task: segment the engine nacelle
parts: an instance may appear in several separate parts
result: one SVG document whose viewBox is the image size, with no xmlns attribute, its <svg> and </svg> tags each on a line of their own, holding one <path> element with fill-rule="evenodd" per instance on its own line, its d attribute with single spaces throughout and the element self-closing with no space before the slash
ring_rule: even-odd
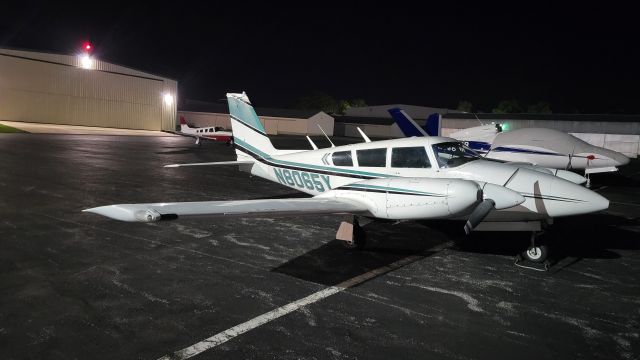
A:
<svg viewBox="0 0 640 360">
<path fill-rule="evenodd" d="M 445 218 L 470 212 L 473 205 L 477 204 L 482 198 L 482 193 L 479 184 L 473 181 L 456 179 L 416 178 L 386 178 L 367 180 L 339 187 L 320 196 L 352 199 L 358 202 L 367 204 L 369 212 L 375 217 L 395 220 L 416 219 L 430 219 Z"/>
</svg>

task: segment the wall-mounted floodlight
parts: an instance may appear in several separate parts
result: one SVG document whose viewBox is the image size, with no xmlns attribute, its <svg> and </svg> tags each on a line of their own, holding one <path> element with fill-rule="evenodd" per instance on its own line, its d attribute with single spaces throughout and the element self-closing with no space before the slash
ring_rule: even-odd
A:
<svg viewBox="0 0 640 360">
<path fill-rule="evenodd" d="M 168 93 L 165 93 L 163 96 L 164 103 L 168 106 L 171 106 L 173 103 L 174 99 L 172 95 Z"/>
<path fill-rule="evenodd" d="M 80 56 L 80 66 L 84 69 L 93 69 L 93 60 L 88 54 L 84 54 Z"/>
</svg>

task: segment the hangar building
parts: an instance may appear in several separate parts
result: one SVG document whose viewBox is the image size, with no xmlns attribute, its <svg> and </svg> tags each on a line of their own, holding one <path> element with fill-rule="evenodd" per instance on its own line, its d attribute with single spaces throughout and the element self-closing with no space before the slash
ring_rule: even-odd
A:
<svg viewBox="0 0 640 360">
<path fill-rule="evenodd" d="M 360 137 L 356 127 L 361 128 L 369 137 L 388 138 L 404 137 L 404 135 L 386 110 L 396 107 L 403 109 L 419 124 L 423 126 L 428 115 L 434 112 L 442 113 L 442 135 L 446 136 L 455 131 L 466 128 L 477 126 L 481 123 L 488 124 L 493 122 L 501 124 L 505 131 L 531 127 L 550 128 L 569 133 L 591 144 L 617 151 L 634 158 L 640 156 L 640 115 L 584 114 L 504 114 L 482 113 L 475 114 L 443 109 L 406 105 L 391 104 L 353 109 L 344 116 L 335 117 L 335 135 L 341 136 Z"/>
<path fill-rule="evenodd" d="M 57 124 L 152 130 L 175 130 L 176 120 L 177 81 L 163 77 L 94 59 L 87 55 L 77 56 L 7 49 L 0 49 L 0 120 Z"/>
<path fill-rule="evenodd" d="M 268 135 L 288 134 L 293 135 L 320 135 L 322 134 L 318 125 L 329 135 L 333 135 L 334 131 L 334 118 L 322 111 L 314 110 L 301 110 L 283 109 L 263 108 L 257 107 L 255 110 L 266 130 Z M 197 127 L 219 126 L 227 129 L 231 129 L 228 107 L 227 103 L 214 103 L 187 99 L 181 102 L 178 112 L 178 116 L 184 116 L 188 124 Z"/>
</svg>

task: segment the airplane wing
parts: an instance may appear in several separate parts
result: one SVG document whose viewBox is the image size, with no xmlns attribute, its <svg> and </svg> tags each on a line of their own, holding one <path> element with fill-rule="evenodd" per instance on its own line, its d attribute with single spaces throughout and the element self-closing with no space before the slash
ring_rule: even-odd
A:
<svg viewBox="0 0 640 360">
<path fill-rule="evenodd" d="M 121 204 L 102 206 L 83 210 L 83 211 L 97 214 L 117 220 L 131 222 L 149 222 L 174 219 L 181 217 L 205 216 L 210 217 L 260 217 L 293 216 L 319 214 L 363 214 L 367 213 L 366 205 L 353 200 L 341 199 L 309 198 L 291 198 L 289 199 L 270 199 L 248 200 L 220 201 L 188 202 L 131 204 Z"/>
<path fill-rule="evenodd" d="M 229 141 L 233 136 L 232 134 L 222 134 L 214 132 L 210 133 L 194 134 L 177 131 L 166 131 L 171 133 L 185 137 L 190 137 L 196 140 L 196 144 L 199 144 L 200 140 L 212 141 L 219 142 L 225 141 Z"/>
<path fill-rule="evenodd" d="M 234 165 L 253 164 L 254 162 L 255 161 L 247 160 L 240 160 L 236 161 L 228 161 L 216 162 L 194 163 L 176 164 L 172 164 L 164 165 L 164 167 L 169 168 L 181 167 L 194 166 L 207 166 L 230 165 Z"/>
</svg>

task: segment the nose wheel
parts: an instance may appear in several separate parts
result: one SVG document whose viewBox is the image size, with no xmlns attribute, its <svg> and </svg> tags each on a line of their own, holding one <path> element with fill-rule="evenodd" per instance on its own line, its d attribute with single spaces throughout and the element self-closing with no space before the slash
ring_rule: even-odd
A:
<svg viewBox="0 0 640 360">
<path fill-rule="evenodd" d="M 540 242 L 539 238 L 542 234 L 542 232 L 535 231 L 531 233 L 531 243 L 527 250 L 522 253 L 523 257 L 528 260 L 535 263 L 542 263 L 546 261 L 548 257 L 549 250 L 547 245 Z"/>
<path fill-rule="evenodd" d="M 542 232 L 533 231 L 531 235 L 531 243 L 529 247 L 523 252 L 516 257 L 515 265 L 524 268 L 539 271 L 545 271 L 549 269 L 550 264 L 548 261 L 549 247 L 545 244 L 541 244 L 537 239 L 541 236 Z M 532 263 L 537 264 L 543 264 L 545 268 L 539 268 L 535 266 L 529 266 L 519 263 L 524 259 L 525 259 Z"/>
<path fill-rule="evenodd" d="M 547 260 L 548 254 L 548 247 L 545 245 L 539 245 L 535 246 L 531 246 L 525 251 L 523 253 L 524 258 L 532 262 L 538 263 L 542 263 Z"/>
</svg>

